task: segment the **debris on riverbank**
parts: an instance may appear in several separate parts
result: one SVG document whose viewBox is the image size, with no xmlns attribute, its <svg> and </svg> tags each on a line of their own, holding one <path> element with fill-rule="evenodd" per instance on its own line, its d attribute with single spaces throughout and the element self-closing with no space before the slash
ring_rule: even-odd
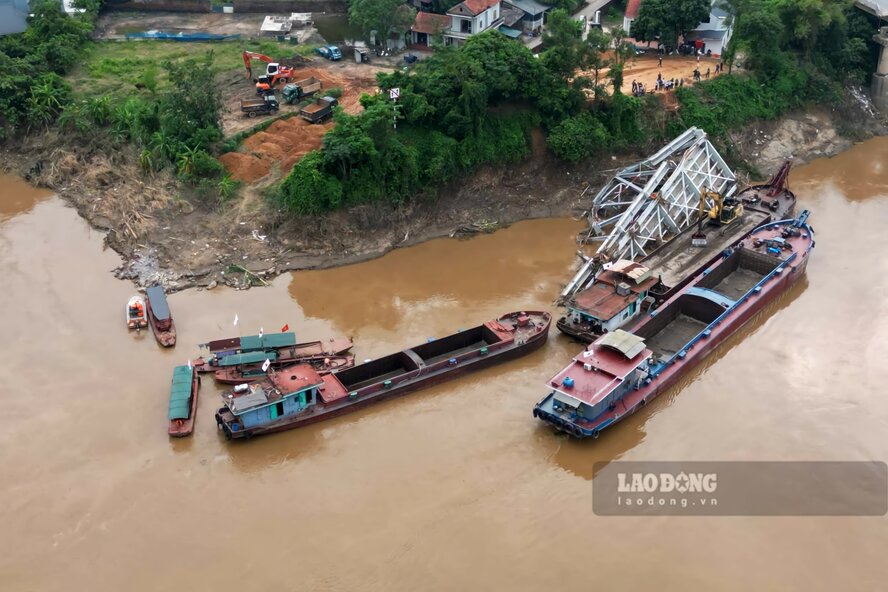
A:
<svg viewBox="0 0 888 592">
<path fill-rule="evenodd" d="M 583 205 L 582 193 L 606 181 L 613 169 L 637 159 L 638 154 L 612 155 L 570 166 L 557 161 L 546 152 L 544 141 L 532 141 L 532 156 L 517 165 L 483 168 L 461 181 L 439 189 L 437 196 L 419 197 L 397 209 L 384 204 L 367 204 L 314 217 L 295 217 L 275 208 L 257 188 L 248 185 L 238 203 L 221 204 L 182 184 L 168 171 L 146 175 L 139 169 L 137 152 L 129 146 L 110 154 L 100 146 L 73 146 L 67 138 L 53 131 L 0 149 L 0 159 L 6 171 L 23 176 L 30 172 L 30 182 L 52 190 L 73 206 L 94 227 L 107 232 L 105 242 L 124 258 L 114 275 L 142 286 L 157 283 L 169 291 L 223 285 L 239 289 L 261 285 L 282 272 L 345 265 L 378 257 L 395 248 L 417 244 L 436 237 L 462 237 L 503 227 L 520 220 L 578 214 Z M 790 114 L 776 121 L 758 122 L 730 136 L 731 155 L 762 176 L 772 173 L 786 157 L 794 157 L 797 164 L 814 158 L 836 154 L 864 136 L 888 133 L 883 123 L 862 113 L 860 103 L 830 110 L 820 109 Z"/>
</svg>

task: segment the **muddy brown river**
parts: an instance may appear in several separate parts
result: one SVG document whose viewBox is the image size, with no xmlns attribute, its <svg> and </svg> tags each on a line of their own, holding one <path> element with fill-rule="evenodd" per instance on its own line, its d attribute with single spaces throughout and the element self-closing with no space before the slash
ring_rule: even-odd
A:
<svg viewBox="0 0 888 592">
<path fill-rule="evenodd" d="M 290 326 L 301 340 L 349 334 L 359 360 L 402 349 L 518 308 L 548 307 L 574 266 L 578 222 L 567 219 L 534 220 L 469 240 L 437 239 L 360 265 L 280 276 L 268 289 L 187 291 L 169 297 L 179 332 L 179 346 L 163 351 L 149 333 L 129 334 L 123 324 L 124 304 L 134 288 L 108 273 L 120 260 L 64 202 L 9 178 L 0 178 L 0 328 L 0 591 L 174 590 L 441 590 L 885 590 L 888 520 L 883 518 L 599 517 L 592 512 L 593 464 L 615 460 L 888 460 L 888 398 L 884 368 L 888 343 L 888 137 L 797 169 L 790 180 L 818 235 L 805 279 L 720 348 L 681 384 L 595 441 L 578 442 L 561 437 L 530 415 L 546 381 L 580 348 L 554 331 L 546 347 L 522 359 L 326 423 L 242 443 L 226 443 L 212 420 L 221 390 L 204 380 L 194 437 L 172 442 L 165 433 L 170 368 L 198 354 L 198 342 Z"/>
</svg>

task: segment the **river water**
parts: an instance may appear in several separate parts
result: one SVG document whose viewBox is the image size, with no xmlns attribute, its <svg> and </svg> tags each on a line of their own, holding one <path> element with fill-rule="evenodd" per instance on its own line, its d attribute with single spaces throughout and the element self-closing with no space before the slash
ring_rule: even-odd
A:
<svg viewBox="0 0 888 592">
<path fill-rule="evenodd" d="M 171 441 L 165 433 L 170 368 L 198 354 L 197 342 L 289 326 L 304 340 L 350 334 L 359 360 L 398 350 L 511 310 L 548 306 L 573 267 L 580 222 L 564 219 L 530 221 L 469 240 L 437 239 L 360 265 L 280 276 L 269 289 L 186 291 L 169 297 L 179 332 L 179 346 L 162 350 L 149 333 L 127 334 L 123 307 L 133 288 L 108 273 L 120 260 L 64 202 L 8 178 L 0 178 L 0 273 L 2 278 L 0 394 L 0 589 L 13 591 L 150 590 L 437 590 L 486 589 L 587 591 L 591 589 L 726 590 L 883 590 L 888 532 L 885 518 L 599 517 L 592 512 L 593 464 L 603 460 L 882 460 L 888 458 L 888 408 L 882 371 L 888 336 L 885 251 L 888 246 L 888 137 L 794 170 L 791 181 L 818 234 L 805 279 L 711 357 L 682 384 L 594 442 L 568 441 L 530 416 L 547 380 L 580 347 L 554 332 L 547 346 L 525 358 L 336 420 L 244 443 L 227 443 L 211 418 L 220 392 L 205 380 L 193 438 Z"/>
</svg>

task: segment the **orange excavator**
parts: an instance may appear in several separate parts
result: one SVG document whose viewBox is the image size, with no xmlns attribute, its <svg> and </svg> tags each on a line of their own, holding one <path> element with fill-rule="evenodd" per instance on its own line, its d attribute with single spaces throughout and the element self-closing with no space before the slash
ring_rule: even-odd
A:
<svg viewBox="0 0 888 592">
<path fill-rule="evenodd" d="M 280 83 L 287 83 L 292 77 L 294 69 L 274 61 L 269 57 L 259 53 L 248 51 L 243 51 L 243 58 L 248 78 L 252 78 L 252 68 L 251 63 L 253 59 L 259 59 L 267 64 L 265 74 L 258 77 L 256 83 L 256 92 L 262 94 L 274 89 Z"/>
</svg>

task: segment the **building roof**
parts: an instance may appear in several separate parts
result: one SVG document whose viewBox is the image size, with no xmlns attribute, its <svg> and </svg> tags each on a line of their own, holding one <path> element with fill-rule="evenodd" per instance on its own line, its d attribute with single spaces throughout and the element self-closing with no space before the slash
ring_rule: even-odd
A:
<svg viewBox="0 0 888 592">
<path fill-rule="evenodd" d="M 480 14 L 489 8 L 500 3 L 500 0 L 465 0 L 447 11 L 447 14 L 463 14 L 467 13 L 472 15 L 476 15 Z"/>
<path fill-rule="evenodd" d="M 631 279 L 636 283 L 640 283 L 649 277 L 650 277 L 651 273 L 650 269 L 639 263 L 630 260 L 620 259 L 612 264 L 610 268 L 611 271 L 626 276 Z"/>
<path fill-rule="evenodd" d="M 536 15 L 541 14 L 551 9 L 552 7 L 540 3 L 535 0 L 506 0 L 507 3 L 521 10 L 525 13 L 532 15 Z"/>
<path fill-rule="evenodd" d="M 450 26 L 451 20 L 449 16 L 427 12 L 417 12 L 414 24 L 411 28 L 411 30 L 418 33 L 436 34 Z"/>
<path fill-rule="evenodd" d="M 504 25 L 499 27 L 499 32 L 510 38 L 514 39 L 518 39 L 521 35 L 521 31 L 509 27 Z"/>
<path fill-rule="evenodd" d="M 622 276 L 616 272 L 609 270 L 601 273 L 594 283 L 588 288 L 576 294 L 570 307 L 592 316 L 602 321 L 608 321 L 629 306 L 630 303 L 638 298 L 638 294 L 649 289 L 656 283 L 657 279 L 650 277 L 637 284 L 629 283 L 630 293 L 624 297 L 616 292 L 616 285 L 622 281 Z"/>
<path fill-rule="evenodd" d="M 512 27 L 518 23 L 523 19 L 525 14 L 523 10 L 515 7 L 508 3 L 507 3 L 502 6 L 501 14 L 505 27 Z"/>
<path fill-rule="evenodd" d="M 888 0 L 855 0 L 855 5 L 865 11 L 875 15 L 876 16 L 882 18 L 888 17 Z"/>
<path fill-rule="evenodd" d="M 0 7 L 0 35 L 4 35 L 17 33 L 21 33 L 27 29 L 27 12 L 19 9 L 16 5 L 2 4 Z"/>
<path fill-rule="evenodd" d="M 642 0 L 629 0 L 627 6 L 625 13 L 625 17 L 629 19 L 636 19 L 639 13 Z"/>
</svg>

